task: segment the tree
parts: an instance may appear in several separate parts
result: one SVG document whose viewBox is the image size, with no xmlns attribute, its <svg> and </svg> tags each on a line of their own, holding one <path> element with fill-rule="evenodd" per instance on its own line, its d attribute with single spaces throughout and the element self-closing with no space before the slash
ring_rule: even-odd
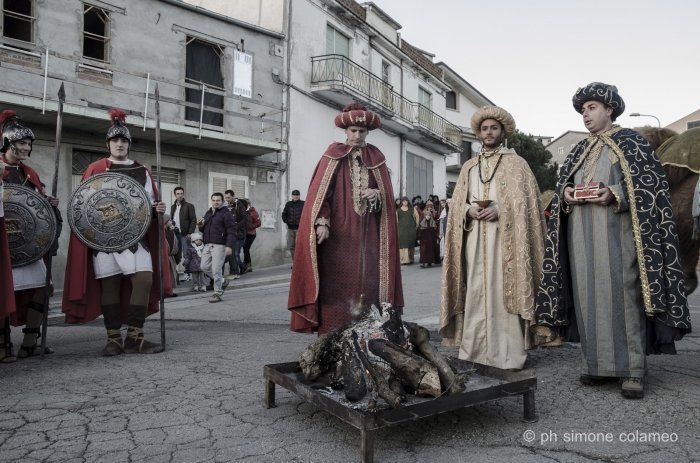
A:
<svg viewBox="0 0 700 463">
<path fill-rule="evenodd" d="M 532 171 L 535 177 L 541 192 L 554 189 L 558 179 L 558 174 L 559 168 L 558 163 L 550 163 L 552 155 L 541 143 L 537 141 L 530 135 L 526 135 L 516 129 L 515 133 L 510 136 L 507 141 L 508 147 L 514 149 L 518 155 L 525 159 Z"/>
</svg>

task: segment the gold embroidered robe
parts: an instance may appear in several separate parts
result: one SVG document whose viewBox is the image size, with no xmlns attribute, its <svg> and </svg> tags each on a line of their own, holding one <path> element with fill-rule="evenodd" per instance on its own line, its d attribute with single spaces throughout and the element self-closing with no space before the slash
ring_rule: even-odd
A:
<svg viewBox="0 0 700 463">
<path fill-rule="evenodd" d="M 490 184 L 489 199 L 494 200 L 499 212 L 499 221 L 489 222 L 467 220 L 467 212 L 474 199 L 483 199 L 483 185 L 479 179 L 477 163 L 481 157 L 471 159 L 463 166 L 453 195 L 445 239 L 439 332 L 445 345 L 460 348 L 460 357 L 502 368 L 520 368 L 524 362 L 524 350 L 533 347 L 529 326 L 533 320 L 536 292 L 539 286 L 544 248 L 545 223 L 540 194 L 536 181 L 527 163 L 511 149 L 503 149 L 501 161 Z M 486 160 L 493 170 L 498 156 L 494 156 Z M 513 341 L 514 336 L 517 340 L 517 348 Z"/>
</svg>

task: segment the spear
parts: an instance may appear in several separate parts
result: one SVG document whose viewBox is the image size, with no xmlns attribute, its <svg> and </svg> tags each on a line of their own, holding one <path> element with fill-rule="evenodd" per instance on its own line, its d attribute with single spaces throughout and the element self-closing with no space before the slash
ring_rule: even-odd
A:
<svg viewBox="0 0 700 463">
<path fill-rule="evenodd" d="M 166 345 L 165 334 L 164 299 L 164 278 L 162 266 L 163 226 L 163 215 L 159 213 L 158 216 L 158 262 L 157 267 L 160 280 L 160 300 L 159 304 L 160 314 L 160 318 L 161 344 L 164 350 Z M 157 163 L 157 178 L 158 202 L 162 201 L 161 153 L 160 132 L 160 119 L 159 96 L 159 91 L 158 84 L 156 84 L 155 91 L 155 112 L 156 116 L 155 129 L 155 136 Z"/>
<path fill-rule="evenodd" d="M 52 198 L 57 196 L 57 187 L 59 171 L 62 124 L 65 96 L 64 84 L 62 82 L 58 94 L 58 104 L 55 151 L 55 168 L 51 193 Z M 45 294 L 43 309 L 44 313 L 42 321 L 42 334 L 40 354 L 40 358 L 44 360 L 45 356 L 47 332 L 51 281 L 52 273 L 52 251 L 48 252 L 46 267 Z"/>
</svg>

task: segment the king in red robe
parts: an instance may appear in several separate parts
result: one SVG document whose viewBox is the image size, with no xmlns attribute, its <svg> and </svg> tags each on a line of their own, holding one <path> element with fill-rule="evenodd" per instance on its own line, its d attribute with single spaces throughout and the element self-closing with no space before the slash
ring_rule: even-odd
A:
<svg viewBox="0 0 700 463">
<path fill-rule="evenodd" d="M 348 139 L 345 143 L 332 143 L 317 165 L 310 184 L 298 231 L 288 304 L 291 315 L 290 330 L 302 333 L 326 333 L 350 321 L 363 293 L 367 305 L 387 303 L 400 308 L 404 307 L 395 205 L 391 181 L 385 158 L 378 148 L 364 143 L 368 132 L 380 126 L 380 119 L 359 103 L 348 105 L 335 119 L 336 126 L 345 129 Z"/>
</svg>

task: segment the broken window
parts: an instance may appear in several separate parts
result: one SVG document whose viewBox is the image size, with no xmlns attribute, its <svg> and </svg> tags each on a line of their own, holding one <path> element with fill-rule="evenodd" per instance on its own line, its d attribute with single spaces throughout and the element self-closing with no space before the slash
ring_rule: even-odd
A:
<svg viewBox="0 0 700 463">
<path fill-rule="evenodd" d="M 100 8 L 88 4 L 84 4 L 83 50 L 83 57 L 89 58 L 105 62 L 108 62 L 108 57 L 110 30 L 110 18 L 108 12 Z"/>
<path fill-rule="evenodd" d="M 34 0 L 3 0 L 3 36 L 6 37 L 30 43 L 34 43 L 34 24 L 35 20 L 34 9 Z"/>
<path fill-rule="evenodd" d="M 197 40 L 192 37 L 188 37 L 186 52 L 186 83 L 200 85 L 204 84 L 207 88 L 225 92 L 221 61 L 224 55 L 224 51 L 221 46 Z M 224 96 L 205 92 L 204 99 L 204 106 L 224 109 Z M 210 125 L 223 126 L 223 114 L 211 112 L 205 110 L 202 116 L 202 123 Z M 186 88 L 186 101 L 200 105 L 202 101 L 202 93 L 200 89 Z M 200 122 L 201 109 L 187 106 L 185 120 Z"/>
</svg>

